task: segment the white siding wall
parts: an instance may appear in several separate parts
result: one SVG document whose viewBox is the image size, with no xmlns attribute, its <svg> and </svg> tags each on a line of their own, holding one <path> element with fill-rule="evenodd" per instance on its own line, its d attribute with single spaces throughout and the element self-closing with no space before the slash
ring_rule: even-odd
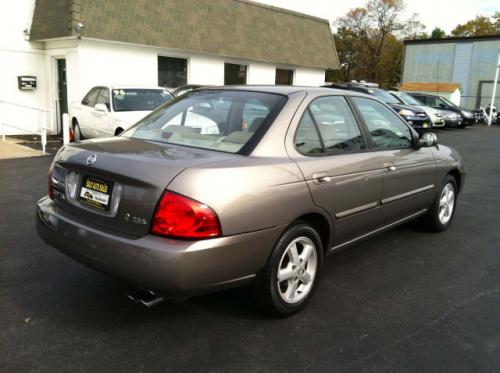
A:
<svg viewBox="0 0 500 373">
<path fill-rule="evenodd" d="M 256 62 L 251 62 L 249 66 L 247 74 L 247 84 L 275 84 L 275 77 L 276 67 L 275 65 Z"/>
<path fill-rule="evenodd" d="M 78 51 L 78 78 L 80 82 L 77 97 L 71 97 L 70 102 L 75 100 L 79 101 L 88 90 L 93 87 L 99 85 L 133 85 L 156 86 L 158 82 L 157 63 L 157 52 L 152 48 L 131 45 L 119 43 L 102 42 L 90 40 L 83 40 L 79 42 Z"/>
<path fill-rule="evenodd" d="M 319 86 L 324 84 L 325 80 L 325 69 L 320 69 L 304 68 L 298 67 L 295 72 L 294 85 L 305 86 Z"/>
<path fill-rule="evenodd" d="M 449 99 L 450 101 L 458 106 L 462 105 L 461 104 L 461 93 L 458 89 L 453 92 L 449 94 Z"/>
<path fill-rule="evenodd" d="M 218 85 L 224 84 L 224 66 L 219 59 L 221 58 L 205 56 L 192 56 L 189 58 L 188 69 L 188 84 Z"/>
<path fill-rule="evenodd" d="M 12 102 L 24 105 L 47 109 L 49 102 L 47 98 L 49 87 L 46 80 L 45 54 L 40 43 L 31 43 L 25 40 L 23 30 L 30 28 L 35 0 L 20 1 L 16 0 L 1 0 L 0 6 L 0 100 Z M 39 131 L 41 121 L 39 113 L 36 111 L 4 103 L 0 105 L 0 121 L 25 129 L 24 131 L 8 126 L 4 127 L 6 134 L 25 134 Z M 37 77 L 37 89 L 30 91 L 22 91 L 18 89 L 17 75 L 31 75 Z"/>
</svg>

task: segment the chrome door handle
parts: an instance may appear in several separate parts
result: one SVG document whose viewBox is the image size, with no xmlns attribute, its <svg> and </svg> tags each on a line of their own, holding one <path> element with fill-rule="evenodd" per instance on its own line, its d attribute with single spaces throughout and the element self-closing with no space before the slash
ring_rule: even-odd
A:
<svg viewBox="0 0 500 373">
<path fill-rule="evenodd" d="M 331 181 L 331 177 L 326 173 L 325 172 L 321 172 L 319 173 L 315 173 L 312 175 L 313 181 L 313 182 L 317 184 L 330 182 Z"/>
<path fill-rule="evenodd" d="M 388 165 L 390 166 L 386 166 L 385 169 L 388 172 L 392 172 L 396 171 L 396 166 L 392 165 Z"/>
</svg>

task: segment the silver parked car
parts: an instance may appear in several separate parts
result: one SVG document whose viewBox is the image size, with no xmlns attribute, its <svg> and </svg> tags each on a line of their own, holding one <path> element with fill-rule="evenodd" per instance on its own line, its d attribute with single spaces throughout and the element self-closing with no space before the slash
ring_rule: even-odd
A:
<svg viewBox="0 0 500 373">
<path fill-rule="evenodd" d="M 444 116 L 441 110 L 436 109 L 429 106 L 427 106 L 412 96 L 405 92 L 399 91 L 389 91 L 389 93 L 398 98 L 405 104 L 408 105 L 415 106 L 425 111 L 431 120 L 432 124 L 432 127 L 444 127 L 445 123 Z"/>
<path fill-rule="evenodd" d="M 431 230 L 442 231 L 450 225 L 454 215 L 457 197 L 464 183 L 463 161 L 454 149 L 438 144 L 436 136 L 430 132 L 420 136 L 392 109 L 372 96 L 350 91 L 323 88 L 242 86 L 204 89 L 189 92 L 157 109 L 119 137 L 90 140 L 65 146 L 56 155 L 49 174 L 49 195 L 37 202 L 37 232 L 46 242 L 86 265 L 124 280 L 148 292 L 153 299 L 158 296 L 183 297 L 251 283 L 257 304 L 274 315 L 287 316 L 306 306 L 316 287 L 324 258 L 337 250 L 417 217 L 422 217 Z M 209 121 L 216 124 L 210 131 L 203 130 Z M 204 118 L 204 126 L 199 125 L 200 118 Z"/>
</svg>

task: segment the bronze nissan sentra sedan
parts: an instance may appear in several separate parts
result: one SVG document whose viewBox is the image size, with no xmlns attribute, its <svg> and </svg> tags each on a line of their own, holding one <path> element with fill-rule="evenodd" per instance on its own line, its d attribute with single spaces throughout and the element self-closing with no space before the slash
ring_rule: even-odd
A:
<svg viewBox="0 0 500 373">
<path fill-rule="evenodd" d="M 124 280 L 150 292 L 151 296 L 183 297 L 251 283 L 258 304 L 272 314 L 282 316 L 293 314 L 304 307 L 310 299 L 318 282 L 323 258 L 336 250 L 420 216 L 432 231 L 442 231 L 449 226 L 453 218 L 458 194 L 464 184 L 463 161 L 454 149 L 437 144 L 436 136 L 428 132 L 421 137 L 390 108 L 373 97 L 359 93 L 322 88 L 245 86 L 195 90 L 177 98 L 157 109 L 119 137 L 86 141 L 66 146 L 56 155 L 49 174 L 49 195 L 37 202 L 37 232 L 46 242 L 86 265 Z"/>
</svg>

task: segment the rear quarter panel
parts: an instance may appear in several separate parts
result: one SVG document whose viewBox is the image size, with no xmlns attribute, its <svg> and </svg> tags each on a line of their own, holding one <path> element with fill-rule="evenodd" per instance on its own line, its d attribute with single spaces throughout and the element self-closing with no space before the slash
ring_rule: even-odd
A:
<svg viewBox="0 0 500 373">
<path fill-rule="evenodd" d="M 324 211 L 314 206 L 308 188 L 298 167 L 288 158 L 245 157 L 241 158 L 188 169 L 184 171 L 173 180 L 168 189 L 177 192 L 204 203 L 211 207 L 216 212 L 220 219 L 223 235 L 232 235 L 286 225 L 305 213 L 318 212 L 324 215 Z"/>
</svg>

